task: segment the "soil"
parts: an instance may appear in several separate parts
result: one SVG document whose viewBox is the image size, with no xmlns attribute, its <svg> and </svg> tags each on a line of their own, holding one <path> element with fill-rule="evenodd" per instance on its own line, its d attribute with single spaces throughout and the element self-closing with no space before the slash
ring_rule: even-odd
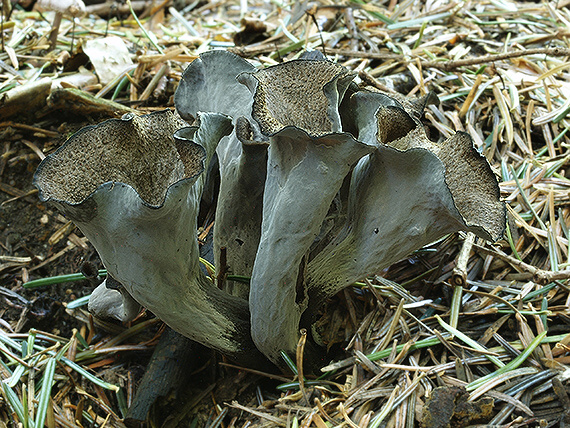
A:
<svg viewBox="0 0 570 428">
<path fill-rule="evenodd" d="M 102 269 L 98 255 L 92 246 L 83 240 L 81 232 L 53 207 L 41 201 L 33 184 L 33 175 L 41 159 L 24 141 L 32 142 L 41 151 L 50 152 L 62 143 L 65 137 L 89 122 L 84 120 L 64 123 L 54 117 L 50 122 L 35 123 L 31 120 L 26 124 L 62 135 L 61 137 L 49 138 L 36 131 L 18 129 L 23 123 L 2 128 L 0 139 L 3 143 L 3 150 L 0 162 L 0 258 L 0 317 L 5 331 L 11 330 L 16 333 L 27 333 L 33 329 L 68 339 L 73 336 L 73 330 L 86 332 L 85 312 L 74 312 L 65 309 L 67 304 L 90 293 L 99 281 L 95 280 L 79 280 L 30 289 L 23 286 L 26 281 L 80 272 L 86 263 Z M 119 362 L 122 357 L 118 356 L 117 361 L 121 367 L 105 368 L 99 371 L 98 376 L 109 382 L 125 386 L 127 377 L 135 385 L 143 374 L 152 352 L 128 353 L 128 358 Z M 90 329 L 93 343 L 115 333 L 119 326 L 99 325 Z M 94 393 L 91 385 L 86 384 L 86 389 Z M 0 422 L 4 417 L 0 413 Z"/>
<path fill-rule="evenodd" d="M 0 232 L 1 256 L 29 258 L 30 262 L 13 266 L 9 262 L 0 264 L 0 284 L 3 288 L 0 316 L 11 324 L 18 320 L 15 330 L 21 332 L 34 328 L 65 336 L 71 333 L 71 329 L 78 327 L 77 322 L 65 312 L 63 304 L 84 296 L 94 286 L 87 281 L 60 284 L 36 289 L 25 289 L 21 285 L 28 280 L 78 272 L 83 262 L 99 263 L 94 249 L 87 243 L 82 247 L 71 244 L 68 240 L 82 237 L 81 233 L 53 208 L 41 202 L 33 184 L 33 175 L 41 159 L 22 141 L 30 141 L 43 151 L 58 146 L 63 138 L 46 138 L 37 132 L 18 129 L 8 126 L 1 130 L 1 139 L 4 145 L 2 157 L 0 181 L 3 185 L 0 194 Z M 70 126 L 53 122 L 47 129 L 45 124 L 32 124 L 37 127 L 56 132 Z M 77 129 L 82 123 L 73 123 L 72 128 Z M 54 256 L 65 250 L 58 258 Z"/>
</svg>

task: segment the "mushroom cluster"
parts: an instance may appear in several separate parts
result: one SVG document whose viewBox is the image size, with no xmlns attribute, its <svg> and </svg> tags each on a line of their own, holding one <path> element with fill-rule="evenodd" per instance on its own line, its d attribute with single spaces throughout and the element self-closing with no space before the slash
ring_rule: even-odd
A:
<svg viewBox="0 0 570 428">
<path fill-rule="evenodd" d="M 411 253 L 451 232 L 465 230 L 491 241 L 501 237 L 505 223 L 505 208 L 499 197 L 498 183 L 487 161 L 474 147 L 469 135 L 460 132 L 441 142 L 430 141 L 421 120 L 425 106 L 435 101 L 433 96 L 411 99 L 356 85 L 353 74 L 344 67 L 314 55 L 258 70 L 244 59 L 226 51 L 216 50 L 201 55 L 188 66 L 175 95 L 176 113 L 168 110 L 138 117 L 131 115 L 82 129 L 42 162 L 34 178 L 42 200 L 54 202 L 83 232 L 95 246 L 110 277 L 92 295 L 89 308 L 100 316 L 112 316 L 123 321 L 132 318 L 142 304 L 175 330 L 242 363 L 252 365 L 267 359 L 281 366 L 281 350 L 294 355 L 301 327 L 310 328 L 316 312 L 325 300 L 356 281 L 376 273 Z M 250 277 L 249 284 L 226 281 L 216 284 L 200 270 L 196 232 L 197 217 L 206 179 L 219 176 L 214 229 L 215 263 L 234 274 Z"/>
</svg>

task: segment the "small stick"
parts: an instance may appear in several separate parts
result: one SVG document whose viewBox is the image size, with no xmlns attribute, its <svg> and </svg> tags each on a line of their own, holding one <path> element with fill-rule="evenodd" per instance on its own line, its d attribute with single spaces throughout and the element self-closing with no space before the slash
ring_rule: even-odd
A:
<svg viewBox="0 0 570 428">
<path fill-rule="evenodd" d="M 321 46 L 323 53 L 324 57 L 325 56 L 327 55 L 325 47 L 325 43 L 320 29 L 319 24 L 315 16 L 315 14 L 317 9 L 316 5 L 311 8 L 305 11 L 305 12 L 310 18 L 310 19 L 317 29 L 321 42 Z M 308 46 L 308 42 L 309 36 L 308 27 L 306 33 L 306 37 L 305 50 Z"/>
<path fill-rule="evenodd" d="M 306 392 L 304 384 L 303 362 L 304 350 L 305 346 L 307 337 L 307 332 L 304 328 L 300 330 L 301 336 L 299 340 L 297 345 L 296 360 L 298 375 L 299 384 L 299 388 L 302 393 L 305 400 L 308 405 L 310 405 Z"/>
<path fill-rule="evenodd" d="M 508 255 L 497 249 L 490 249 L 473 243 L 473 247 L 486 254 L 492 255 L 510 264 L 514 267 L 519 269 L 532 275 L 533 282 L 542 285 L 546 285 L 552 282 L 561 280 L 570 279 L 570 269 L 558 271 L 548 271 L 537 268 Z M 560 283 L 556 283 L 560 286 L 567 289 L 567 287 Z"/>
<path fill-rule="evenodd" d="M 478 89 L 483 80 L 483 74 L 478 74 L 474 83 L 467 96 L 463 105 L 460 110 L 459 115 L 460 118 L 464 118 L 466 115 L 473 102 Z"/>
<path fill-rule="evenodd" d="M 472 249 L 475 237 L 475 236 L 472 232 L 468 232 L 466 236 L 462 247 L 458 256 L 456 266 L 453 270 L 452 276 L 450 281 L 452 285 L 464 287 L 466 285 L 467 277 L 467 273 L 466 271 L 470 253 Z"/>
<path fill-rule="evenodd" d="M 217 269 L 218 271 L 216 280 L 218 288 L 223 290 L 227 272 L 228 271 L 227 260 L 227 248 L 223 245 L 220 249 L 220 260 L 219 265 Z"/>
<path fill-rule="evenodd" d="M 70 88 L 52 90 L 47 100 L 48 111 L 61 110 L 73 111 L 85 115 L 99 115 L 107 117 L 115 117 L 127 113 L 136 112 L 136 110 L 118 103 L 102 98 L 97 98 L 89 93 L 78 89 Z"/>
<path fill-rule="evenodd" d="M 438 68 L 445 71 L 450 71 L 457 68 L 467 66 L 493 62 L 498 61 L 532 55 L 542 55 L 555 57 L 562 56 L 570 56 L 570 49 L 548 48 L 533 48 L 535 49 L 530 49 L 500 54 L 494 54 L 460 60 L 454 60 L 446 62 L 432 61 L 423 62 L 423 67 L 429 67 Z"/>
<path fill-rule="evenodd" d="M 374 77 L 364 70 L 360 70 L 362 71 L 359 71 L 359 76 L 362 81 L 365 85 L 371 86 L 382 91 L 389 93 L 397 93 L 397 92 L 376 80 Z"/>
<path fill-rule="evenodd" d="M 146 101 L 157 87 L 160 80 L 168 72 L 169 66 L 167 62 L 162 64 L 162 65 L 155 74 L 141 95 L 138 101 Z"/>
<path fill-rule="evenodd" d="M 249 368 L 238 365 L 225 362 L 219 362 L 218 364 L 222 366 L 236 369 L 240 371 L 245 371 L 257 375 L 271 379 L 277 380 L 281 382 L 290 382 L 290 379 L 286 377 Z"/>
<path fill-rule="evenodd" d="M 46 130 L 42 128 L 30 125 L 22 124 L 10 121 L 0 122 L 0 128 L 4 128 L 9 127 L 20 129 L 27 131 L 36 133 L 40 133 L 47 137 L 52 138 L 59 138 L 61 134 L 57 132 Z"/>
<path fill-rule="evenodd" d="M 460 60 L 442 61 L 421 61 L 422 68 L 435 68 L 447 71 L 466 66 L 476 65 L 509 59 L 532 55 L 542 55 L 554 57 L 566 56 L 570 56 L 570 49 L 556 48 L 535 48 L 499 54 L 492 54 Z M 399 60 L 403 63 L 409 63 L 414 61 L 419 57 L 412 56 L 407 59 L 402 55 L 387 53 L 382 53 L 355 51 L 328 48 L 328 54 L 339 55 L 349 57 L 364 58 L 386 60 L 390 59 Z"/>
</svg>

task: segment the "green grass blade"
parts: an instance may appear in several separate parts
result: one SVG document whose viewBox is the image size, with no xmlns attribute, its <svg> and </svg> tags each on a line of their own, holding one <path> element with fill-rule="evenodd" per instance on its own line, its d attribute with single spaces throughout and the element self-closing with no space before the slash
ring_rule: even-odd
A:
<svg viewBox="0 0 570 428">
<path fill-rule="evenodd" d="M 129 8 L 131 14 L 133 18 L 139 27 L 141 31 L 154 47 L 162 56 L 164 52 L 160 46 L 158 45 L 157 40 L 155 35 L 149 31 L 148 32 L 139 20 L 135 12 L 132 7 L 130 0 L 127 0 L 127 4 Z"/>
<path fill-rule="evenodd" d="M 460 310 L 461 310 L 463 290 L 463 286 L 454 286 L 453 291 L 452 302 L 450 310 L 450 325 L 454 328 L 456 328 L 458 323 Z"/>
<path fill-rule="evenodd" d="M 128 411 L 128 406 L 127 404 L 125 395 L 123 390 L 119 389 L 114 393 L 116 393 L 117 401 L 121 414 L 121 415 L 124 419 L 127 415 Z"/>
<path fill-rule="evenodd" d="M 386 24 L 392 24 L 395 22 L 394 21 L 385 15 L 379 12 L 374 11 L 370 11 L 365 9 L 368 14 L 373 17 Z M 359 5 L 363 5 L 367 3 L 366 1 L 362 0 L 353 0 L 350 2 Z"/>
<path fill-rule="evenodd" d="M 52 285 L 61 283 L 77 281 L 87 279 L 82 273 L 75 273 L 73 274 L 62 275 L 45 278 L 36 279 L 23 284 L 23 287 L 29 289 Z M 99 270 L 98 275 L 102 277 L 106 276 L 107 272 L 106 270 Z"/>
<path fill-rule="evenodd" d="M 14 387 L 17 385 L 21 378 L 24 374 L 26 370 L 26 367 L 20 364 L 14 369 L 14 370 L 10 378 L 5 381 L 10 387 Z"/>
<path fill-rule="evenodd" d="M 281 357 L 282 357 L 286 364 L 289 368 L 294 374 L 294 375 L 298 375 L 298 371 L 296 365 L 286 353 L 282 349 L 280 352 Z"/>
<path fill-rule="evenodd" d="M 558 271 L 559 267 L 558 256 L 556 251 L 555 234 L 551 226 L 549 225 L 547 232 L 548 251 L 550 263 L 551 271 Z"/>
<path fill-rule="evenodd" d="M 516 249 L 516 247 L 513 239 L 512 236 L 508 222 L 506 224 L 506 230 L 505 228 L 507 240 L 514 256 L 515 257 L 520 261 L 522 261 L 522 260 Z"/>
<path fill-rule="evenodd" d="M 1 382 L 2 386 L 3 394 L 7 401 L 10 405 L 20 420 L 21 423 L 24 424 L 26 419 L 24 410 L 24 406 L 16 394 L 11 387 L 4 382 Z"/>
<path fill-rule="evenodd" d="M 35 422 L 35 427 L 43 427 L 45 423 L 46 413 L 47 415 L 47 409 L 49 404 L 55 371 L 56 364 L 57 362 L 56 358 L 50 358 L 47 362 L 42 380 L 42 385 L 40 393 L 38 399 L 38 405 Z"/>
<path fill-rule="evenodd" d="M 517 368 L 527 359 L 534 350 L 542 341 L 545 337 L 547 333 L 543 332 L 538 335 L 535 338 L 528 347 L 523 350 L 523 352 L 510 362 L 494 372 L 472 382 L 465 387 L 469 391 L 476 389 L 489 380 L 501 374 Z"/>
<path fill-rule="evenodd" d="M 436 337 L 432 337 L 434 338 L 429 338 L 420 340 L 413 344 L 409 347 L 409 351 L 412 351 L 433 346 L 440 344 L 440 340 Z M 393 349 L 389 348 L 382 351 L 374 352 L 366 356 L 372 361 L 376 361 L 380 359 L 388 357 L 391 353 Z M 400 352 L 404 348 L 405 344 L 396 346 L 396 352 Z"/>
<path fill-rule="evenodd" d="M 98 378 L 84 369 L 80 366 L 72 361 L 66 358 L 62 358 L 61 361 L 69 367 L 71 368 L 79 374 L 84 377 L 91 382 L 105 389 L 115 391 L 115 392 L 119 390 L 119 387 L 116 385 L 108 383 Z"/>
<path fill-rule="evenodd" d="M 547 230 L 546 226 L 542 220 L 537 213 L 535 209 L 528 199 L 528 198 L 519 180 L 517 175 L 514 170 L 513 166 L 511 164 L 510 168 L 517 187 L 521 196 L 528 207 L 544 232 Z"/>
<path fill-rule="evenodd" d="M 24 357 L 33 354 L 35 342 L 37 331 L 33 329 L 31 329 L 28 334 L 27 341 L 27 345 L 26 354 L 22 356 Z"/>
<path fill-rule="evenodd" d="M 68 303 L 66 307 L 68 309 L 74 309 L 85 305 L 88 304 L 91 294 L 90 294 L 74 300 Z"/>
<path fill-rule="evenodd" d="M 475 349 L 479 350 L 483 352 L 488 352 L 488 350 L 480 344 L 467 336 L 444 321 L 437 315 L 435 317 L 443 328 L 453 335 L 458 338 L 469 346 Z M 506 365 L 496 357 L 488 354 L 484 354 L 489 360 L 499 367 L 503 367 Z"/>
</svg>

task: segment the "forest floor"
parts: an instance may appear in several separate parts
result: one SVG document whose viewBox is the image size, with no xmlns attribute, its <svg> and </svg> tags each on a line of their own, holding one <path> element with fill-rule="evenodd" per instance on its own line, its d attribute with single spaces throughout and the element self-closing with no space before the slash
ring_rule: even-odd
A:
<svg viewBox="0 0 570 428">
<path fill-rule="evenodd" d="M 155 403 L 139 424 L 155 427 L 200 426 L 215 428 L 240 426 L 461 427 L 466 426 L 541 427 L 570 425 L 570 287 L 570 194 L 569 165 L 570 57 L 570 10 L 568 1 L 520 2 L 505 0 L 473 1 L 391 1 L 299 2 L 136 0 L 126 4 L 111 2 L 86 5 L 87 13 L 74 18 L 64 14 L 56 38 L 49 39 L 57 8 L 70 12 L 68 0 L 44 1 L 42 10 L 4 1 L 4 16 L 14 7 L 9 19 L 2 21 L 0 63 L 0 427 L 33 427 L 45 419 L 48 427 L 120 427 L 137 422 L 125 419 L 164 326 L 147 311 L 126 326 L 93 320 L 83 304 L 100 278 L 77 275 L 60 282 L 49 278 L 103 268 L 95 250 L 77 228 L 51 206 L 41 202 L 31 180 L 40 161 L 80 128 L 133 110 L 142 113 L 173 107 L 173 95 L 185 67 L 203 51 L 226 48 L 262 67 L 299 57 L 305 50 L 316 50 L 359 74 L 357 79 L 413 97 L 435 92 L 441 102 L 426 109 L 425 120 L 434 140 L 447 138 L 458 131 L 467 131 L 496 174 L 510 222 L 503 240 L 493 244 L 460 232 L 449 236 L 338 295 L 323 309 L 320 329 L 332 353 L 322 375 L 300 382 L 292 375 L 270 375 L 244 370 L 212 353 L 198 350 L 185 377 L 186 386 Z M 106 72 L 97 59 L 112 54 L 117 63 Z M 112 49 L 92 42 L 111 36 Z M 51 391 L 45 392 L 46 379 L 56 380 Z M 30 288 L 29 281 L 45 278 L 45 283 Z"/>
</svg>

